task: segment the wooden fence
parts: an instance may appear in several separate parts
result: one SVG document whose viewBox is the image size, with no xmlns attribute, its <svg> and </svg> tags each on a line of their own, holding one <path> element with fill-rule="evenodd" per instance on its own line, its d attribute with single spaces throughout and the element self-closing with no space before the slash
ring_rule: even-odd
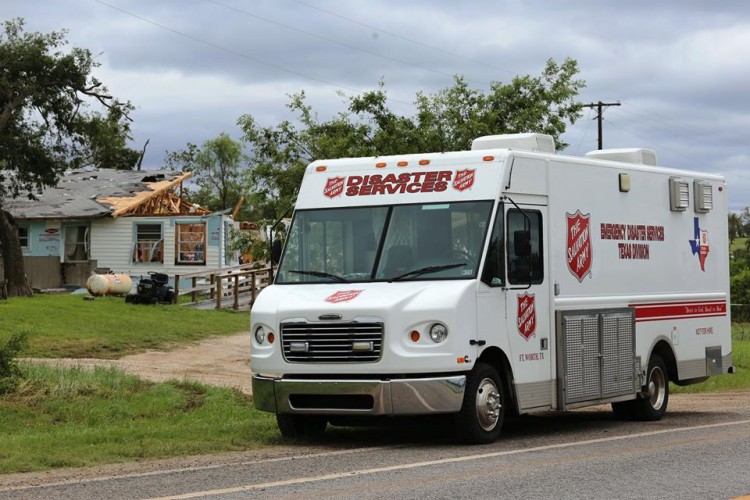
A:
<svg viewBox="0 0 750 500">
<path fill-rule="evenodd" d="M 260 291 L 271 282 L 270 268 L 255 269 L 250 263 L 218 270 L 210 270 L 180 275 L 175 275 L 174 288 L 175 303 L 180 303 L 179 297 L 189 295 L 192 303 L 215 301 L 215 308 L 230 307 L 237 309 L 246 304 L 252 305 Z M 180 282 L 189 279 L 191 286 L 184 288 L 180 286 Z"/>
</svg>

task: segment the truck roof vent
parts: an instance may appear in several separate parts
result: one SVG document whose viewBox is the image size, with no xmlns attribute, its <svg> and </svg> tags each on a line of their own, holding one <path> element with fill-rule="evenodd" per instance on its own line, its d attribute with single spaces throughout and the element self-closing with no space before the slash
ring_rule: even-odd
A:
<svg viewBox="0 0 750 500">
<path fill-rule="evenodd" d="M 587 158 L 634 163 L 653 166 L 657 166 L 656 156 L 655 152 L 651 150 L 639 148 L 624 148 L 620 149 L 615 149 L 597 150 L 586 153 Z"/>
<path fill-rule="evenodd" d="M 531 133 L 519 133 L 517 134 L 508 134 L 485 136 L 473 139 L 471 149 L 474 150 L 497 149 L 515 149 L 536 152 L 550 153 L 555 154 L 555 143 L 553 137 L 545 134 Z"/>
</svg>

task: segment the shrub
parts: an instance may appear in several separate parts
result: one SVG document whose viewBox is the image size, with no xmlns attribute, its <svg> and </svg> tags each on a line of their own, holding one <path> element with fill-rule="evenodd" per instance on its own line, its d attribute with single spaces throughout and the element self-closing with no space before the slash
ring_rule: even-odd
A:
<svg viewBox="0 0 750 500">
<path fill-rule="evenodd" d="M 16 357 L 27 345 L 28 334 L 25 332 L 13 333 L 10 338 L 2 344 L 0 344 L 0 395 L 12 393 L 16 390 L 21 376 L 21 371 L 17 363 Z"/>
</svg>

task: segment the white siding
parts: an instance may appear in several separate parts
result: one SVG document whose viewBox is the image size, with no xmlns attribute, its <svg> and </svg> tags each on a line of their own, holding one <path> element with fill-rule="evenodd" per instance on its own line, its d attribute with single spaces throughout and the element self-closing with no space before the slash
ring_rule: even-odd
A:
<svg viewBox="0 0 750 500">
<path fill-rule="evenodd" d="M 220 231 L 220 242 L 219 246 L 210 244 L 210 228 L 207 220 L 195 217 L 121 217 L 116 219 L 104 218 L 92 220 L 90 229 L 91 258 L 97 261 L 97 267 L 109 268 L 114 272 L 127 274 L 135 278 L 146 275 L 150 270 L 165 273 L 172 277 L 176 274 L 184 275 L 190 273 L 222 268 L 222 252 L 225 246 L 223 230 Z M 206 265 L 175 265 L 175 222 L 203 222 L 207 224 Z M 164 263 L 132 263 L 132 257 L 136 224 L 161 224 L 164 241 Z M 231 218 L 221 217 L 220 223 Z"/>
</svg>

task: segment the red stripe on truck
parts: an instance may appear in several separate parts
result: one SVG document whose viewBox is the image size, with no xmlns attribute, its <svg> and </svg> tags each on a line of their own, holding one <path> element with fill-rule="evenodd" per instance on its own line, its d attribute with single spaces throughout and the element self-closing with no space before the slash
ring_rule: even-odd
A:
<svg viewBox="0 0 750 500">
<path fill-rule="evenodd" d="M 711 317 L 726 316 L 727 312 L 727 303 L 723 300 L 714 300 L 710 301 L 669 302 L 661 303 L 631 304 L 628 306 L 635 308 L 635 312 L 636 322 L 700 318 Z"/>
</svg>

